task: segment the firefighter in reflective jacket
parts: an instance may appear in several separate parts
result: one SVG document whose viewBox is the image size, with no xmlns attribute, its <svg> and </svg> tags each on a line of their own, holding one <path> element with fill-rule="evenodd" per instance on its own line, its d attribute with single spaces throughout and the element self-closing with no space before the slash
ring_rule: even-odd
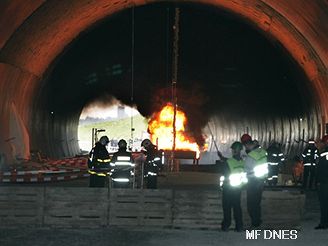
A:
<svg viewBox="0 0 328 246">
<path fill-rule="evenodd" d="M 89 186 L 92 187 L 104 187 L 105 185 L 106 177 L 108 173 L 110 166 L 110 159 L 109 154 L 106 148 L 109 142 L 109 140 L 107 136 L 102 136 L 92 149 L 89 154 L 88 167 L 89 168 L 90 180 Z"/>
<path fill-rule="evenodd" d="M 315 141 L 312 139 L 310 139 L 308 145 L 304 150 L 302 154 L 303 160 L 304 169 L 303 174 L 303 188 L 305 189 L 310 188 L 308 189 L 316 188 L 316 182 L 315 178 L 316 172 L 316 162 L 318 158 L 318 150 L 315 145 Z"/>
<path fill-rule="evenodd" d="M 268 184 L 273 186 L 277 185 L 278 181 L 278 178 L 279 170 L 282 166 L 282 165 L 285 160 L 284 155 L 281 150 L 281 149 L 277 142 L 276 144 L 275 142 L 269 146 L 267 150 L 268 156 L 267 155 L 268 165 L 268 172 L 269 170 L 268 177 Z"/>
<path fill-rule="evenodd" d="M 317 229 L 328 229 L 328 135 L 324 135 L 319 144 L 320 154 L 317 169 L 318 194 L 320 205 L 320 221 L 319 225 L 314 228 Z"/>
<path fill-rule="evenodd" d="M 267 178 L 268 172 L 267 156 L 267 152 L 256 143 L 251 140 L 243 142 L 246 149 L 247 155 L 245 159 L 245 170 L 247 173 L 248 182 L 247 187 L 247 209 L 250 216 L 251 220 L 252 227 L 258 227 L 262 224 L 261 217 L 261 203 L 262 195 L 264 184 L 265 179 Z"/>
<path fill-rule="evenodd" d="M 129 186 L 134 180 L 134 164 L 131 152 L 127 152 L 127 143 L 124 139 L 120 139 L 118 143 L 119 150 L 113 154 L 113 156 L 110 164 L 112 169 L 111 174 L 111 178 L 113 182 L 113 187 L 115 188 L 122 187 L 120 188 L 125 188 Z"/>
<path fill-rule="evenodd" d="M 243 185 L 247 183 L 247 179 L 246 174 L 244 171 L 244 162 L 241 157 L 241 151 L 243 147 L 242 143 L 238 142 L 234 142 L 231 146 L 232 152 L 232 158 L 226 159 L 219 154 L 221 160 L 225 160 L 224 164 L 223 171 L 224 176 L 221 176 L 220 180 L 222 183 L 222 190 L 223 188 L 222 197 L 222 202 L 224 217 L 221 225 L 223 231 L 228 231 L 231 224 L 231 209 L 233 209 L 234 218 L 236 227 L 235 230 L 239 232 L 243 230 L 242 212 L 241 205 L 241 192 Z"/>
<path fill-rule="evenodd" d="M 149 189 L 156 189 L 157 187 L 157 177 L 159 170 L 161 167 L 163 163 L 162 162 L 162 152 L 157 150 L 157 147 L 151 143 L 150 139 L 146 139 L 142 141 L 141 146 L 145 149 L 144 154 L 146 155 L 146 159 L 144 165 L 144 175 L 146 183 L 146 187 Z"/>
</svg>

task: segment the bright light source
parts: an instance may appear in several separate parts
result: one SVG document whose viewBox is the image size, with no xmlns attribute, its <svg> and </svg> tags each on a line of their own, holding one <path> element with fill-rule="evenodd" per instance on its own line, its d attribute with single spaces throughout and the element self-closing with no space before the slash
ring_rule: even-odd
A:
<svg viewBox="0 0 328 246">
<path fill-rule="evenodd" d="M 98 128 L 97 137 L 98 141 L 104 135 L 108 136 L 110 142 L 107 147 L 108 151 L 112 153 L 118 151 L 118 143 L 119 139 L 125 139 L 133 150 L 139 150 L 141 145 L 141 141 L 145 138 L 143 133 L 147 131 L 148 124 L 146 119 L 135 109 L 123 104 L 119 101 L 115 99 L 114 100 L 110 99 L 106 104 L 104 100 L 96 101 L 90 105 L 86 105 L 81 114 L 79 123 L 78 134 L 79 145 L 82 150 L 86 151 L 90 151 L 92 147 L 92 128 Z M 132 128 L 131 126 L 132 119 L 133 120 Z M 102 130 L 107 130 L 104 132 L 100 131 Z M 133 132 L 130 131 L 133 127 Z"/>
</svg>

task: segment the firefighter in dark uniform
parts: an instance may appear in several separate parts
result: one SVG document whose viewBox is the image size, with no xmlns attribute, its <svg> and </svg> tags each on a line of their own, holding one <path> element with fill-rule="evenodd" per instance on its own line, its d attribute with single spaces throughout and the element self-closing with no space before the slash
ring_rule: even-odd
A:
<svg viewBox="0 0 328 246">
<path fill-rule="evenodd" d="M 269 185 L 275 186 L 278 182 L 278 177 L 279 171 L 282 166 L 282 165 L 285 160 L 284 155 L 281 150 L 281 149 L 277 142 L 276 144 L 275 142 L 269 146 L 267 150 L 266 150 L 268 154 L 267 158 L 268 162 L 268 171 L 269 171 L 267 180 Z"/>
<path fill-rule="evenodd" d="M 305 189 L 309 188 L 310 189 L 316 188 L 316 182 L 315 178 L 316 172 L 316 161 L 318 157 L 318 150 L 315 145 L 314 139 L 310 139 L 308 145 L 304 150 L 302 154 L 303 160 L 304 169 L 303 174 L 303 188 Z"/>
<path fill-rule="evenodd" d="M 89 186 L 92 187 L 104 187 L 106 182 L 106 177 L 108 172 L 110 168 L 110 157 L 106 147 L 108 145 L 109 141 L 108 137 L 106 136 L 102 136 L 92 149 L 89 154 L 88 167 L 89 168 L 90 180 Z"/>
<path fill-rule="evenodd" d="M 232 152 L 232 157 L 227 159 L 223 157 L 219 152 L 219 155 L 222 161 L 224 161 L 223 168 L 223 172 L 224 176 L 221 176 L 220 181 L 224 183 L 222 183 L 222 202 L 224 217 L 222 223 L 221 223 L 223 231 L 228 231 L 231 224 L 231 209 L 233 209 L 233 213 L 235 221 L 236 231 L 241 232 L 243 229 L 243 225 L 241 203 L 241 193 L 243 185 L 247 183 L 246 173 L 244 171 L 244 163 L 241 157 L 241 151 L 243 147 L 242 143 L 238 142 L 234 142 L 231 146 Z"/>
<path fill-rule="evenodd" d="M 250 138 L 245 138 L 243 135 L 241 139 L 246 149 L 247 156 L 245 159 L 245 170 L 247 174 L 248 181 L 247 188 L 247 208 L 249 215 L 251 219 L 251 224 L 253 228 L 259 227 L 262 223 L 261 216 L 261 202 L 264 183 L 266 179 L 268 174 L 267 153 L 264 149 L 260 147 L 257 143 Z"/>
<path fill-rule="evenodd" d="M 319 144 L 320 154 L 318 163 L 317 168 L 317 176 L 318 194 L 320 205 L 320 221 L 319 225 L 314 228 L 317 229 L 328 229 L 328 135 L 325 135 L 321 140 Z"/>
<path fill-rule="evenodd" d="M 127 143 L 124 139 L 120 139 L 118 143 L 118 147 L 119 147 L 118 151 L 114 153 L 110 164 L 112 169 L 111 172 L 111 178 L 113 183 L 113 187 L 116 188 L 126 188 L 133 184 L 134 180 L 134 164 L 133 160 L 132 153 L 127 151 Z"/>
<path fill-rule="evenodd" d="M 157 187 L 157 179 L 158 173 L 163 163 L 162 162 L 162 152 L 158 150 L 156 146 L 152 144 L 152 142 L 148 139 L 146 139 L 142 141 L 141 146 L 145 149 L 144 154 L 146 155 L 146 159 L 144 163 L 144 176 L 146 183 L 146 187 L 149 189 L 156 189 Z"/>
</svg>

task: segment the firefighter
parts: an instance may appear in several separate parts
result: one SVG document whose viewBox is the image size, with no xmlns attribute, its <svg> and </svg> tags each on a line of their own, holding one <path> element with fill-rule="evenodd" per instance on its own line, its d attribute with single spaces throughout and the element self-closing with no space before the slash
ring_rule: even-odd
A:
<svg viewBox="0 0 328 246">
<path fill-rule="evenodd" d="M 319 225 L 314 228 L 317 229 L 328 229 L 328 135 L 325 135 L 321 140 L 319 144 L 320 154 L 318 163 L 317 168 L 317 176 L 318 194 L 320 205 L 320 221 Z"/>
<path fill-rule="evenodd" d="M 273 142 L 268 148 L 266 151 L 267 151 L 268 155 L 267 157 L 268 161 L 268 171 L 269 171 L 267 180 L 269 185 L 275 186 L 278 182 L 278 178 L 279 170 L 281 169 L 282 165 L 285 160 L 284 156 L 278 143 Z"/>
<path fill-rule="evenodd" d="M 246 139 L 242 137 L 243 143 L 246 149 L 247 155 L 245 159 L 245 170 L 247 174 L 248 183 L 247 186 L 247 209 L 251 219 L 251 224 L 254 229 L 260 226 L 262 222 L 261 217 L 261 202 L 263 189 L 265 180 L 268 174 L 267 153 L 266 151 L 250 138 L 246 138 Z"/>
<path fill-rule="evenodd" d="M 118 143 L 118 147 L 119 147 L 118 151 L 114 153 L 110 164 L 112 169 L 111 174 L 111 178 L 113 183 L 113 187 L 116 188 L 124 188 L 129 187 L 129 185 L 134 183 L 134 164 L 132 154 L 131 152 L 127 152 L 127 143 L 124 139 L 120 139 Z"/>
<path fill-rule="evenodd" d="M 92 149 L 89 154 L 88 166 L 90 175 L 90 181 L 89 186 L 92 187 L 104 187 L 105 185 L 106 177 L 109 170 L 110 160 L 109 154 L 106 147 L 108 145 L 109 141 L 108 137 L 106 136 L 102 136 Z"/>
<path fill-rule="evenodd" d="M 222 157 L 221 153 L 218 154 L 222 161 L 224 161 L 223 172 L 224 176 L 220 179 L 223 183 L 222 188 L 222 202 L 224 217 L 222 223 L 221 223 L 223 231 L 228 231 L 231 224 L 231 208 L 233 211 L 235 221 L 236 231 L 241 232 L 243 229 L 242 213 L 241 204 L 241 193 L 243 185 L 247 182 L 246 174 L 244 171 L 244 162 L 241 157 L 241 151 L 243 147 L 242 143 L 238 142 L 234 142 L 231 146 L 232 152 L 232 157 L 228 159 Z"/>
<path fill-rule="evenodd" d="M 151 141 L 148 139 L 146 139 L 142 141 L 141 146 L 145 149 L 144 154 L 146 155 L 146 159 L 144 163 L 144 177 L 146 181 L 146 187 L 149 189 L 156 189 L 157 187 L 157 178 L 159 170 L 161 167 L 163 163 L 162 162 L 162 152 L 157 150 L 157 146 L 153 145 Z"/>
<path fill-rule="evenodd" d="M 315 141 L 312 139 L 310 139 L 307 146 L 304 150 L 302 154 L 303 160 L 304 169 L 303 176 L 303 188 L 305 189 L 309 188 L 310 189 L 316 188 L 316 182 L 315 178 L 316 170 L 316 161 L 318 157 L 318 150 L 315 145 Z"/>
</svg>

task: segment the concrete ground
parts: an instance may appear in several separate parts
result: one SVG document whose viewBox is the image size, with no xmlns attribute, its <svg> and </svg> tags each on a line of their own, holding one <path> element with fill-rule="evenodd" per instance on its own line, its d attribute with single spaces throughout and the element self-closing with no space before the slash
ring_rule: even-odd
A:
<svg viewBox="0 0 328 246">
<path fill-rule="evenodd" d="M 157 245 L 173 246 L 214 245 L 212 246 L 237 245 L 243 246 L 252 245 L 275 245 L 282 246 L 286 245 L 309 246 L 328 246 L 328 230 L 319 230 L 319 231 L 312 229 L 318 224 L 319 218 L 319 206 L 316 191 L 310 191 L 306 193 L 306 211 L 303 218 L 301 230 L 297 231 L 297 239 L 263 239 L 264 229 L 263 227 L 260 235 L 257 240 L 246 239 L 246 232 L 239 233 L 232 231 L 226 232 L 206 230 L 174 229 L 150 228 L 126 227 L 115 227 L 99 229 L 64 229 L 42 228 L 0 228 L 0 246 L 17 246 L 26 245 L 41 246 L 66 245 L 70 246 L 85 245 L 91 246 L 98 245 L 104 246 L 105 245 L 129 245 L 138 246 Z M 216 189 L 217 176 L 209 173 L 176 173 L 176 174 L 161 177 L 159 181 L 159 188 L 191 189 L 195 190 L 204 189 Z M 35 184 L 33 185 L 60 186 L 88 186 L 88 179 L 81 179 L 73 181 L 42 184 Z M 5 184 L 8 185 L 16 185 L 14 184 Z"/>
<path fill-rule="evenodd" d="M 297 231 L 297 239 L 264 239 L 264 227 L 260 232 L 258 239 L 246 239 L 246 232 L 239 233 L 232 231 L 226 232 L 206 230 L 169 229 L 153 228 L 123 227 L 115 227 L 100 229 L 64 229 L 42 228 L 0 228 L 0 246 L 18 246 L 25 245 L 38 246 L 67 245 L 71 246 L 84 245 L 109 245 L 113 246 L 120 245 L 147 246 L 145 245 L 168 246 L 178 246 L 223 245 L 235 246 L 260 245 L 277 245 L 282 246 L 286 245 L 309 246 L 328 246 L 328 230 L 315 230 L 313 229 L 317 224 L 319 220 L 319 207 L 315 191 L 306 192 L 307 197 L 306 204 L 306 211 L 303 218 L 301 230 Z"/>
<path fill-rule="evenodd" d="M 177 245 L 181 246 L 220 245 L 234 245 L 238 246 L 257 245 L 277 245 L 281 246 L 285 245 L 312 246 L 326 246 L 328 241 L 328 231 L 316 231 L 312 229 L 316 222 L 311 220 L 305 223 L 302 230 L 297 232 L 297 239 L 281 240 L 278 239 L 264 240 L 263 237 L 255 240 L 246 240 L 246 232 L 239 233 L 232 231 L 227 232 L 213 231 L 189 230 L 156 229 L 146 228 L 120 228 L 98 229 L 33 229 L 29 228 L 19 229 L 1 229 L 0 234 L 0 245 L 5 246 L 13 246 L 30 245 L 37 246 L 68 245 L 72 246 L 79 245 L 114 245 L 130 245 L 139 246 L 153 245 L 160 246 Z"/>
</svg>

